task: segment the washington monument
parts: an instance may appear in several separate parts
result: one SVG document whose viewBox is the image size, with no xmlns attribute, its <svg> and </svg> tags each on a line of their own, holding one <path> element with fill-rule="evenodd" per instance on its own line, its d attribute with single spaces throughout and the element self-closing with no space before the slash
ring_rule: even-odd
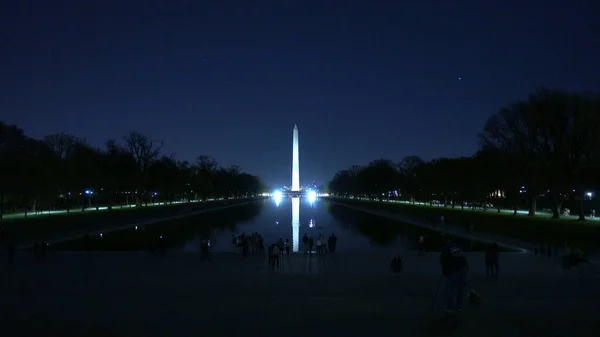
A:
<svg viewBox="0 0 600 337">
<path fill-rule="evenodd" d="M 299 158 L 298 135 L 298 128 L 295 123 L 293 131 L 293 156 L 292 161 L 293 159 L 292 166 L 292 192 L 300 191 L 299 170 Z"/>
</svg>

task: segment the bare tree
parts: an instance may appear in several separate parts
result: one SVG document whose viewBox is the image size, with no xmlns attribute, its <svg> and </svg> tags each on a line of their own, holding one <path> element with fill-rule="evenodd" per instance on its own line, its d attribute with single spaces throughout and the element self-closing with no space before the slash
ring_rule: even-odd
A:
<svg viewBox="0 0 600 337">
<path fill-rule="evenodd" d="M 124 137 L 128 149 L 134 157 L 140 169 L 141 173 L 146 173 L 149 167 L 159 156 L 164 142 L 157 142 L 150 137 L 137 132 L 131 132 Z"/>
<path fill-rule="evenodd" d="M 161 150 L 163 146 L 163 142 L 157 142 L 150 137 L 137 132 L 132 131 L 124 137 L 127 148 L 134 158 L 138 167 L 138 172 L 140 175 L 139 186 L 143 191 L 138 191 L 137 201 L 139 206 L 140 202 L 140 192 L 143 194 L 147 191 L 144 190 L 148 179 L 149 169 L 153 162 L 154 162 L 159 158 Z"/>
<path fill-rule="evenodd" d="M 239 165 L 232 165 L 227 168 L 228 173 L 234 176 L 237 176 L 241 174 L 243 170 Z"/>
<path fill-rule="evenodd" d="M 217 169 L 218 165 L 215 159 L 212 157 L 205 155 L 201 155 L 197 157 L 196 162 L 196 166 L 199 170 L 203 170 L 209 173 L 213 172 Z"/>
<path fill-rule="evenodd" d="M 520 169 L 526 173 L 528 184 L 528 190 L 530 199 L 529 210 L 529 215 L 534 217 L 536 210 L 536 199 L 537 193 L 536 188 L 540 183 L 540 173 L 543 171 L 539 165 L 542 158 L 540 151 L 542 150 L 542 138 L 538 121 L 538 110 L 533 109 L 527 102 L 518 102 L 500 110 L 499 112 L 489 118 L 485 126 L 483 131 L 479 136 L 481 143 L 483 149 L 496 149 L 515 156 L 521 160 L 517 161 L 527 165 Z"/>
<path fill-rule="evenodd" d="M 412 156 L 406 156 L 398 163 L 398 167 L 401 173 L 409 175 L 412 176 L 414 173 L 417 167 L 424 164 L 424 162 L 420 157 L 415 155 L 410 155 Z"/>
<path fill-rule="evenodd" d="M 363 168 L 362 166 L 358 165 L 353 165 L 349 167 L 347 171 L 348 171 L 351 176 L 355 176 L 358 175 Z"/>
<path fill-rule="evenodd" d="M 554 90 L 540 89 L 530 96 L 527 101 L 514 104 L 491 117 L 486 125 L 481 137 L 484 146 L 501 150 L 515 157 L 517 163 L 526 164 L 522 168 L 529 181 L 528 191 L 530 198 L 530 215 L 534 215 L 538 186 L 548 186 L 552 192 L 554 204 L 553 218 L 559 218 L 561 206 L 565 196 L 569 194 L 573 185 L 580 185 L 579 176 L 584 169 L 596 161 L 596 150 L 600 144 L 597 131 L 600 126 L 598 115 L 595 109 L 596 100 L 595 96 L 575 95 Z M 582 186 L 578 186 L 581 198 L 585 196 Z M 579 215 L 583 220 L 583 209 Z"/>
<path fill-rule="evenodd" d="M 2 220 L 4 213 L 4 199 L 5 193 L 15 192 L 21 184 L 29 178 L 19 169 L 19 154 L 23 152 L 24 146 L 26 139 L 23 130 L 14 125 L 10 125 L 0 121 L 0 172 L 3 172 L 0 175 L 0 220 Z M 12 175 L 6 174 L 12 171 Z"/>
<path fill-rule="evenodd" d="M 193 191 L 194 191 L 193 195 L 195 199 L 200 197 L 205 199 L 213 194 L 215 186 L 215 178 L 218 168 L 218 164 L 213 157 L 206 155 L 201 155 L 197 157 L 194 167 L 194 172 L 192 181 Z"/>
<path fill-rule="evenodd" d="M 78 137 L 73 134 L 61 132 L 62 133 L 56 133 L 45 136 L 43 140 L 44 144 L 57 156 L 61 159 L 64 159 L 68 156 L 75 146 L 87 143 L 84 139 Z"/>
</svg>

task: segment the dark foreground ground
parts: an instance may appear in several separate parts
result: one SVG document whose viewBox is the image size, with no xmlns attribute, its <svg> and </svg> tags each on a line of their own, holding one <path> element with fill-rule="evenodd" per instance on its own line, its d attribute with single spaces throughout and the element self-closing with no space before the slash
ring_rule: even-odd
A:
<svg viewBox="0 0 600 337">
<path fill-rule="evenodd" d="M 471 285 L 481 293 L 484 303 L 478 307 L 468 307 L 463 314 L 463 325 L 454 330 L 443 323 L 441 307 L 443 286 L 434 304 L 434 294 L 439 281 L 438 254 L 405 257 L 405 273 L 391 276 L 388 269 L 390 256 L 339 254 L 322 260 L 296 255 L 276 274 L 269 273 L 263 254 L 244 259 L 225 253 L 213 255 L 211 262 L 201 262 L 196 254 L 175 254 L 158 257 L 145 253 L 51 253 L 44 262 L 33 263 L 30 252 L 20 252 L 15 270 L 7 271 L 6 256 L 2 256 L 2 276 L 0 286 L 0 336 L 317 336 L 556 336 L 596 336 L 600 327 L 597 312 L 600 301 L 600 270 L 592 265 L 566 270 L 561 269 L 556 262 L 527 254 L 507 253 L 501 256 L 501 278 L 496 282 L 483 277 L 482 254 L 476 253 L 467 256 L 471 263 Z"/>
</svg>

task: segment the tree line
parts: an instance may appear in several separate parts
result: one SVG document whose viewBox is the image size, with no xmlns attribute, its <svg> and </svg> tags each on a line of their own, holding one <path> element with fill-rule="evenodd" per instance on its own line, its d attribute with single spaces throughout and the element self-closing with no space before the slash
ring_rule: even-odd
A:
<svg viewBox="0 0 600 337">
<path fill-rule="evenodd" d="M 565 214 L 568 207 L 572 207 L 581 221 L 592 211 L 593 205 L 589 200 L 594 197 L 593 190 L 600 186 L 600 95 L 588 93 L 570 93 L 542 88 L 537 90 L 524 99 L 507 105 L 491 116 L 478 136 L 480 148 L 473 156 L 456 158 L 437 158 L 426 162 L 417 156 L 408 156 L 397 162 L 386 159 L 375 160 L 366 165 L 356 165 L 336 173 L 327 187 L 332 195 L 383 199 L 387 198 L 426 203 L 449 207 L 490 209 L 511 208 L 516 215 L 518 207 L 527 206 L 529 215 L 534 216 L 538 209 L 549 210 L 555 219 Z"/>
<path fill-rule="evenodd" d="M 221 167 L 211 156 L 201 155 L 193 163 L 162 153 L 163 143 L 138 132 L 128 132 L 120 142 L 113 139 L 107 141 L 103 147 L 94 147 L 83 138 L 67 133 L 56 133 L 37 139 L 26 136 L 21 128 L 0 121 L 0 220 L 6 212 L 37 212 L 41 210 L 98 208 L 105 205 L 109 209 L 119 205 L 146 205 L 150 203 L 171 203 L 177 201 L 205 200 L 211 198 L 249 197 L 263 192 L 264 187 L 259 177 L 243 172 L 239 166 Z"/>
</svg>

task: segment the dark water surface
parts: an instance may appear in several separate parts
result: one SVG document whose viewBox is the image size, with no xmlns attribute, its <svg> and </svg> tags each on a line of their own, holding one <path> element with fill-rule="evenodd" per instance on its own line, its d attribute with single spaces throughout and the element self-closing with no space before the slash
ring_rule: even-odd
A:
<svg viewBox="0 0 600 337">
<path fill-rule="evenodd" d="M 241 206 L 147 226 L 137 226 L 127 230 L 113 232 L 55 245 L 51 249 L 62 250 L 102 250 L 117 251 L 150 250 L 162 236 L 170 251 L 191 252 L 198 252 L 202 239 L 210 239 L 212 252 L 232 252 L 231 236 L 243 233 L 257 232 L 262 235 L 267 246 L 282 238 L 291 240 L 293 251 L 302 251 L 301 238 L 305 235 L 316 237 L 321 234 L 326 238 L 333 233 L 338 237 L 337 252 L 379 252 L 400 253 L 418 249 L 417 241 L 420 236 L 424 236 L 427 248 L 431 251 L 439 251 L 448 237 L 429 230 L 351 209 L 319 199 L 311 203 L 305 198 L 284 198 L 278 201 L 269 199 Z M 467 250 L 483 250 L 486 244 L 456 239 Z"/>
</svg>

